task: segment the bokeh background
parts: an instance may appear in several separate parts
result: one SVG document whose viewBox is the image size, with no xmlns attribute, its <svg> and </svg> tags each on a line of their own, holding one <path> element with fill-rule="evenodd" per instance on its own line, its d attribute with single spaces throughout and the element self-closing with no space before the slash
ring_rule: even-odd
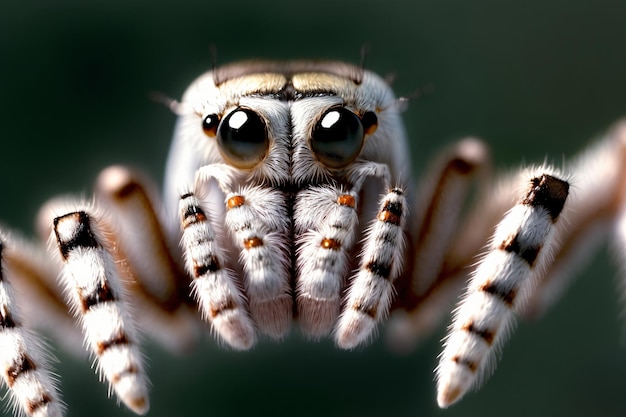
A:
<svg viewBox="0 0 626 417">
<path fill-rule="evenodd" d="M 211 66 L 210 44 L 218 47 L 218 63 L 247 58 L 331 58 L 359 62 L 361 45 L 369 44 L 368 67 L 384 74 L 395 74 L 396 93 L 406 95 L 425 85 L 434 85 L 434 92 L 412 102 L 406 114 L 417 175 L 437 148 L 468 134 L 484 137 L 492 147 L 497 167 L 507 169 L 548 157 L 557 163 L 583 149 L 586 144 L 626 112 L 626 2 L 567 0 L 512 2 L 482 0 L 374 1 L 189 1 L 22 1 L 0 2 L 0 218 L 3 223 L 30 235 L 37 208 L 52 195 L 73 193 L 89 196 L 91 183 L 101 168 L 114 163 L 132 164 L 160 179 L 175 118 L 165 107 L 147 99 L 152 90 L 178 99 L 189 82 Z M 626 415 L 626 352 L 616 269 L 606 248 L 600 248 L 592 264 L 585 268 L 565 296 L 540 322 L 522 323 L 505 347 L 497 371 L 480 390 L 445 412 L 436 407 L 432 372 L 446 323 L 411 356 L 397 356 L 388 352 L 382 339 L 356 352 L 340 352 L 328 341 L 306 344 L 296 332 L 283 344 L 264 342 L 249 354 L 222 350 L 208 336 L 191 356 L 176 357 L 151 344 L 146 348 L 153 383 L 151 416 L 319 415 L 340 416 L 617 416 Z M 88 360 L 76 359 L 57 349 L 62 387 L 70 416 L 130 416 L 128 411 L 106 398 L 107 387 L 98 383 Z"/>
</svg>

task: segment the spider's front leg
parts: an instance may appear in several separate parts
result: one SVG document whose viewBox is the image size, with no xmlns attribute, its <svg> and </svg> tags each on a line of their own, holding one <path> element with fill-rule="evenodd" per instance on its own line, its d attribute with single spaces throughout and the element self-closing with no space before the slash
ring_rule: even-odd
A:
<svg viewBox="0 0 626 417">
<path fill-rule="evenodd" d="M 290 280 L 290 259 L 286 243 L 290 226 L 287 220 L 285 196 L 281 191 L 260 185 L 239 187 L 236 192 L 231 180 L 238 174 L 233 168 L 222 164 L 211 164 L 199 169 L 196 177 L 198 186 L 215 182 L 220 186 L 209 197 L 215 199 L 220 190 L 226 197 L 224 223 L 232 237 L 234 246 L 240 250 L 240 259 L 244 277 L 244 286 L 251 318 L 262 332 L 274 338 L 281 338 L 289 331 L 292 314 L 292 302 Z M 221 249 L 225 242 L 217 232 L 217 220 L 204 210 L 194 193 L 184 193 L 179 207 L 183 228 L 183 242 L 189 272 L 196 278 L 196 292 L 205 314 L 220 335 L 235 348 L 244 349 L 251 347 L 255 340 L 254 328 L 245 309 L 244 296 L 239 288 L 240 284 L 232 273 L 222 273 L 223 267 L 231 264 Z M 228 314 L 230 318 L 222 324 L 216 320 L 223 313 Z M 228 325 L 228 320 L 235 320 L 235 326 Z"/>
<path fill-rule="evenodd" d="M 356 164 L 351 174 L 355 190 L 360 190 L 363 180 L 368 177 L 381 178 L 387 192 L 382 198 L 376 218 L 366 231 L 358 272 L 350 281 L 344 310 L 340 316 L 336 328 L 335 340 L 340 347 L 350 350 L 370 338 L 377 323 L 388 315 L 393 295 L 393 282 L 400 274 L 403 262 L 402 256 L 405 242 L 404 231 L 407 212 L 407 202 L 402 189 L 390 186 L 388 169 L 385 165 L 375 163 Z"/>
</svg>

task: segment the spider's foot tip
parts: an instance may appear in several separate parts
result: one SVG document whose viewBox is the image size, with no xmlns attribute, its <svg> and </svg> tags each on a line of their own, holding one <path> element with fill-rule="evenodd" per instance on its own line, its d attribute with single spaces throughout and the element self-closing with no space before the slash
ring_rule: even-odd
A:
<svg viewBox="0 0 626 417">
<path fill-rule="evenodd" d="M 148 396 L 136 396 L 138 397 L 128 398 L 124 399 L 124 404 L 132 411 L 136 414 L 141 415 L 146 415 L 150 408 Z"/>
<path fill-rule="evenodd" d="M 439 407 L 443 409 L 447 408 L 451 405 L 456 402 L 461 398 L 464 393 L 464 391 L 461 386 L 453 384 L 449 384 L 439 389 L 437 400 Z"/>
</svg>

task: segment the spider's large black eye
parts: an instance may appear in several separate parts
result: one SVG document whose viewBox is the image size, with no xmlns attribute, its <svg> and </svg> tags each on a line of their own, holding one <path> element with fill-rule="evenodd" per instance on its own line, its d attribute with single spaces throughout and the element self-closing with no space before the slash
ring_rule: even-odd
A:
<svg viewBox="0 0 626 417">
<path fill-rule="evenodd" d="M 246 108 L 238 108 L 226 116 L 222 121 L 218 128 L 217 141 L 219 149 L 222 155 L 227 162 L 238 168 L 252 168 L 266 156 L 269 145 L 269 140 L 265 123 L 261 117 L 255 112 Z"/>
<path fill-rule="evenodd" d="M 320 162 L 330 168 L 340 168 L 346 166 L 357 157 L 364 143 L 364 129 L 360 119 L 356 114 L 345 108 L 341 107 L 339 108 L 332 108 L 325 112 L 315 126 L 312 132 L 311 142 L 311 148 Z"/>
</svg>

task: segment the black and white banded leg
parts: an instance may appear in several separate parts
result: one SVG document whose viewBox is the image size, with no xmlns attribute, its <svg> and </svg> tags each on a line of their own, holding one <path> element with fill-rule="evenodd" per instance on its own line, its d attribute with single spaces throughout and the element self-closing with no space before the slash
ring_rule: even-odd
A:
<svg viewBox="0 0 626 417">
<path fill-rule="evenodd" d="M 0 369 L 2 373 L 2 379 L 8 388 L 15 411 L 30 417 L 59 417 L 65 414 L 65 409 L 60 399 L 55 380 L 49 368 L 49 361 L 45 354 L 42 339 L 34 333 L 24 327 L 21 316 L 16 304 L 12 287 L 7 279 L 8 272 L 4 260 L 5 245 L 7 240 L 0 235 Z"/>
<path fill-rule="evenodd" d="M 112 389 L 123 403 L 137 414 L 146 414 L 149 408 L 148 382 L 138 344 L 138 335 L 129 310 L 129 303 L 125 300 L 122 284 L 110 251 L 106 246 L 104 234 L 100 231 L 96 220 L 86 208 L 78 208 L 54 219 L 54 232 L 60 253 L 64 264 L 61 279 L 68 295 L 70 305 L 76 315 L 81 321 L 86 343 L 96 357 L 97 367 L 101 375 L 108 380 Z"/>
<path fill-rule="evenodd" d="M 188 272 L 194 279 L 192 284 L 193 290 L 204 318 L 211 323 L 215 332 L 228 344 L 238 350 L 246 350 L 253 346 L 256 340 L 256 333 L 254 325 L 247 312 L 244 295 L 239 287 L 233 272 L 226 268 L 226 259 L 219 240 L 209 218 L 196 196 L 192 193 L 184 193 L 180 201 L 180 213 L 183 233 L 182 242 Z"/>
<path fill-rule="evenodd" d="M 539 174 L 528 176 L 529 180 L 525 194 L 507 214 L 497 227 L 488 251 L 476 267 L 465 295 L 455 313 L 436 372 L 437 376 L 438 402 L 441 407 L 446 407 L 460 399 L 469 389 L 480 381 L 496 348 L 501 344 L 516 312 L 532 290 L 535 278 L 555 244 L 554 229 L 569 193 L 569 183 L 547 168 L 542 168 Z"/>
<path fill-rule="evenodd" d="M 335 330 L 335 342 L 344 349 L 351 349 L 364 342 L 372 335 L 377 324 L 388 315 L 389 310 L 394 293 L 393 282 L 399 275 L 402 269 L 402 258 L 405 242 L 404 231 L 407 212 L 407 203 L 402 188 L 391 188 L 382 200 L 377 217 L 365 233 L 364 246 L 361 256 L 359 269 L 355 276 L 350 280 L 346 303 Z"/>
</svg>

